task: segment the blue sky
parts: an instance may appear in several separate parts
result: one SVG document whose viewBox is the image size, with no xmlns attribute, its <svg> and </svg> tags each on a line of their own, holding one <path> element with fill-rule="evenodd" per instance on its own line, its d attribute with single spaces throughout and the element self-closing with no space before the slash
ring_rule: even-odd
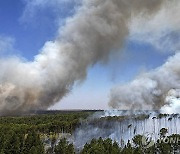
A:
<svg viewBox="0 0 180 154">
<path fill-rule="evenodd" d="M 56 36 L 57 31 L 59 26 L 63 25 L 64 21 L 67 17 L 72 16 L 74 12 L 74 8 L 78 5 L 75 1 L 69 1 L 55 5 L 50 3 L 50 5 L 35 5 L 32 9 L 32 6 L 27 3 L 27 0 L 0 0 L 0 56 L 2 57 L 14 55 L 22 57 L 28 61 L 33 60 L 34 56 L 38 54 L 39 51 L 43 46 L 46 41 L 53 40 Z M 78 108 L 87 109 L 104 109 L 108 108 L 107 102 L 109 96 L 109 92 L 112 87 L 118 84 L 122 84 L 127 82 L 131 80 L 142 71 L 150 70 L 159 66 L 163 64 L 171 53 L 164 53 L 158 52 L 156 48 L 151 45 L 147 43 L 141 43 L 127 39 L 126 43 L 123 49 L 118 49 L 124 51 L 113 54 L 110 58 L 109 61 L 104 64 L 99 63 L 89 69 L 88 73 L 87 78 L 83 83 L 75 85 L 71 93 L 67 96 L 60 102 L 51 108 L 54 109 L 80 109 Z"/>
</svg>

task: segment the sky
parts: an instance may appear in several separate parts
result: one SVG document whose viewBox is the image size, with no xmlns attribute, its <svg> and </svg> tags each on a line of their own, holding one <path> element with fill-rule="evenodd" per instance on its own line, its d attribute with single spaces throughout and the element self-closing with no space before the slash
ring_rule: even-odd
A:
<svg viewBox="0 0 180 154">
<path fill-rule="evenodd" d="M 76 8 L 80 4 L 73 0 L 56 0 L 53 2 L 46 0 L 5 0 L 0 2 L 0 58 L 5 57 L 17 56 L 22 58 L 27 61 L 32 61 L 47 41 L 54 40 L 56 37 L 59 26 L 63 26 L 66 18 L 73 16 Z M 49 109 L 108 109 L 109 92 L 112 87 L 118 84 L 123 84 L 129 81 L 142 72 L 150 70 L 162 65 L 172 53 L 170 52 L 158 52 L 159 49 L 154 47 L 150 43 L 134 40 L 129 37 L 126 41 L 123 48 L 118 50 L 122 52 L 119 52 L 112 54 L 109 60 L 102 63 L 95 64 L 92 68 L 89 68 L 86 80 L 81 83 L 76 83 L 69 94 L 56 104 Z"/>
</svg>

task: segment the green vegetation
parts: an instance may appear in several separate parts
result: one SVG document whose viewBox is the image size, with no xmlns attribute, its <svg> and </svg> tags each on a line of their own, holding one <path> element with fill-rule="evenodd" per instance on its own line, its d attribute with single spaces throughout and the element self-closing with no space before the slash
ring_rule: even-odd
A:
<svg viewBox="0 0 180 154">
<path fill-rule="evenodd" d="M 164 117 L 165 118 L 169 116 L 169 114 L 161 114 L 161 113 L 156 117 L 160 119 Z"/>
<path fill-rule="evenodd" d="M 72 112 L 68 113 L 62 113 L 58 114 L 42 115 L 22 116 L 14 117 L 0 117 L 0 154 L 44 154 L 45 152 L 44 138 L 47 138 L 51 140 L 51 144 L 55 143 L 58 140 L 57 135 L 59 133 L 72 133 L 76 127 L 80 124 L 81 120 L 86 119 L 93 112 Z M 60 145 L 55 147 L 55 150 L 57 154 L 59 150 L 62 143 Z M 54 150 L 54 145 L 52 145 L 52 150 Z M 68 149 L 73 146 L 69 145 Z"/>
<path fill-rule="evenodd" d="M 24 132 L 10 130 L 9 128 L 8 130 L 4 129 L 3 132 L 1 129 L 0 134 L 0 154 L 43 154 L 45 153 L 43 144 L 41 140 L 40 139 L 39 135 L 34 131 L 33 131 L 28 134 L 24 134 Z"/>
<path fill-rule="evenodd" d="M 82 149 L 77 149 L 73 144 L 64 139 L 68 136 L 61 136 L 64 135 L 71 135 L 77 126 L 78 127 L 83 120 L 86 122 L 86 118 L 94 112 L 71 112 L 69 113 L 63 113 L 44 115 L 39 115 L 16 117 L 0 117 L 0 154 L 73 154 L 77 153 L 84 154 L 158 154 L 163 154 L 180 153 L 180 134 L 174 134 L 170 136 L 167 136 L 168 131 L 166 128 L 162 128 L 159 133 L 159 139 L 153 143 L 147 140 L 147 138 L 141 135 L 135 135 L 131 142 L 130 140 L 124 145 L 121 148 L 118 143 L 108 138 L 93 139 L 88 143 L 86 143 Z M 99 119 L 95 119 L 89 122 L 92 123 L 97 123 L 105 121 L 109 121 L 113 120 L 120 121 L 130 117 L 120 116 L 115 116 L 113 117 L 104 117 Z M 131 117 L 136 120 L 142 120 L 147 119 L 150 117 L 142 114 L 142 115 Z M 159 115 L 158 118 L 168 116 L 164 115 Z M 131 124 L 126 127 L 130 128 Z M 147 141 L 147 143 L 142 142 Z"/>
<path fill-rule="evenodd" d="M 129 117 L 127 116 L 108 116 L 106 117 L 101 117 L 99 120 L 101 121 L 103 120 L 106 121 L 104 120 L 109 121 L 124 121 L 125 119 L 129 119 Z"/>
<path fill-rule="evenodd" d="M 81 154 L 119 154 L 121 150 L 121 148 L 119 147 L 117 142 L 112 142 L 112 140 L 108 138 L 108 139 L 103 140 L 102 138 L 97 139 L 99 140 L 93 139 L 92 140 L 89 144 L 86 143 L 82 151 L 81 150 Z"/>
<path fill-rule="evenodd" d="M 19 131 L 30 132 L 28 131 L 34 130 L 43 133 L 49 133 L 51 132 L 58 133 L 63 131 L 67 133 L 72 133 L 75 128 L 80 124 L 80 120 L 83 119 L 87 118 L 92 112 L 71 112 L 73 113 L 69 113 L 63 114 L 65 113 L 59 114 L 41 115 L 26 116 L 22 117 L 21 116 L 17 117 L 0 117 L 0 130 L 3 129 L 11 129 Z"/>
<path fill-rule="evenodd" d="M 54 153 L 57 154 L 75 154 L 75 150 L 73 144 L 71 144 L 64 138 L 60 140 L 57 146 L 55 146 L 55 148 Z"/>
<path fill-rule="evenodd" d="M 99 119 L 97 120 L 102 121 L 123 121 L 128 119 L 132 119 L 141 121 L 142 120 L 149 119 L 150 115 L 144 114 L 140 114 L 138 115 L 124 116 L 112 116 L 102 117 Z"/>
<path fill-rule="evenodd" d="M 164 137 L 164 139 L 161 139 L 163 138 L 157 140 L 156 143 L 151 143 L 150 141 L 145 144 L 144 144 L 143 140 L 144 136 L 140 135 L 136 135 L 132 140 L 132 142 L 128 141 L 126 145 L 122 148 L 119 147 L 118 143 L 114 142 L 110 139 L 109 138 L 104 140 L 101 138 L 97 139 L 99 140 L 93 139 L 92 139 L 90 143 L 85 145 L 82 151 L 81 150 L 81 154 L 166 154 L 179 153 L 180 151 L 180 143 L 179 138 L 180 140 L 180 135 L 176 134 L 172 134 L 174 135 Z"/>
</svg>

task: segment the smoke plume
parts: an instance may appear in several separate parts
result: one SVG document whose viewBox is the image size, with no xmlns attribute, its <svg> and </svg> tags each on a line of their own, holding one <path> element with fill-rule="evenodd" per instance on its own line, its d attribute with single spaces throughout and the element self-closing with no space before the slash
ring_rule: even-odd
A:
<svg viewBox="0 0 180 154">
<path fill-rule="evenodd" d="M 173 89 L 180 89 L 180 53 L 177 53 L 176 55 L 168 59 L 168 61 L 162 66 L 150 72 L 141 74 L 141 75 L 131 82 L 124 85 L 119 86 L 111 90 L 111 98 L 110 105 L 115 108 L 126 109 L 155 109 L 159 109 L 167 103 L 165 100 L 169 91 Z"/>
<path fill-rule="evenodd" d="M 165 105 L 161 108 L 161 112 L 166 113 L 172 113 L 170 114 L 175 113 L 179 113 L 180 111 L 180 89 L 173 89 L 169 91 L 167 95 L 165 100 L 166 104 L 167 105 Z"/>
<path fill-rule="evenodd" d="M 100 61 L 107 60 L 111 52 L 122 47 L 124 41 L 129 33 L 129 29 L 128 25 L 132 18 L 137 16 L 140 14 L 147 18 L 151 15 L 152 16 L 165 5 L 168 1 L 164 0 L 153 0 L 149 1 L 143 0 L 91 0 L 82 0 L 82 4 L 76 11 L 75 15 L 67 19 L 65 25 L 59 29 L 57 40 L 46 42 L 40 53 L 35 57 L 34 61 L 30 62 L 16 57 L 0 59 L 0 108 L 4 113 L 21 111 L 24 112 L 31 110 L 42 109 L 46 109 L 58 101 L 70 91 L 75 82 L 79 82 L 85 79 L 88 68 Z M 178 64 L 179 60 L 179 53 L 176 56 L 172 58 L 159 70 L 155 71 L 162 75 L 155 73 L 153 75 L 145 74 L 142 81 L 138 79 L 134 82 L 125 88 L 120 88 L 117 93 L 118 93 L 118 100 L 123 102 L 132 103 L 128 98 L 136 102 L 135 96 L 141 96 L 138 104 L 146 103 L 147 105 L 151 103 L 155 105 L 156 100 L 160 101 L 159 105 L 162 103 L 163 93 L 165 93 L 172 88 L 179 88 L 179 82 L 174 82 L 179 80 L 179 68 Z M 111 105 L 115 107 L 119 105 L 113 96 Z M 132 88 L 139 84 L 137 88 L 132 89 L 130 94 L 130 88 Z M 167 73 L 164 69 L 168 69 Z M 140 95 L 142 91 L 144 95 Z M 164 79 L 166 80 L 164 85 Z"/>
<path fill-rule="evenodd" d="M 174 112 L 179 113 L 180 111 L 179 105 L 180 102 L 178 98 L 173 98 L 169 95 L 173 90 L 173 93 L 178 93 L 180 86 L 180 52 L 179 54 L 180 48 L 179 44 L 180 38 L 180 20 L 175 16 L 180 13 L 179 9 L 180 7 L 180 3 L 177 1 L 173 1 L 164 7 L 152 18 L 148 20 L 144 18 L 139 17 L 134 20 L 131 25 L 131 30 L 130 34 L 132 39 L 137 41 L 150 43 L 157 49 L 161 52 L 169 52 L 174 53 L 174 56 L 170 57 L 163 65 L 156 69 L 149 72 L 143 73 L 139 75 L 132 81 L 126 84 L 114 87 L 111 91 L 109 105 L 114 108 L 125 109 L 159 109 L 163 112 L 167 112 L 171 113 Z"/>
</svg>

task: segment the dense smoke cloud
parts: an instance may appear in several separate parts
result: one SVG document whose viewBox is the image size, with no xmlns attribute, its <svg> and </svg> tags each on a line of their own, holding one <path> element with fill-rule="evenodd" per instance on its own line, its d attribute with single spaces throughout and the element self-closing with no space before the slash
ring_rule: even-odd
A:
<svg viewBox="0 0 180 154">
<path fill-rule="evenodd" d="M 46 109 L 58 101 L 70 91 L 74 83 L 85 79 L 88 68 L 99 61 L 106 60 L 111 52 L 122 47 L 124 41 L 129 33 L 129 29 L 128 25 L 132 17 L 136 17 L 140 14 L 147 17 L 157 12 L 168 1 L 158 0 L 153 0 L 149 1 L 141 0 L 95 0 L 91 1 L 87 0 L 83 0 L 81 6 L 76 11 L 75 15 L 72 17 L 67 19 L 65 25 L 59 29 L 59 33 L 57 39 L 53 41 L 46 42 L 39 55 L 36 56 L 33 62 L 28 62 L 16 57 L 5 59 L 0 59 L 0 66 L 1 70 L 0 75 L 0 109 L 6 113 L 32 110 L 39 109 Z M 169 76 L 168 71 L 167 74 L 169 78 L 167 85 L 171 84 L 171 80 L 176 81 L 176 76 Z M 146 78 L 152 82 L 152 87 L 150 84 L 147 88 L 151 87 L 153 88 L 157 86 L 152 79 Z M 174 59 L 178 65 L 178 55 L 173 58 Z M 170 67 L 168 62 L 164 67 Z M 176 75 L 175 70 L 171 72 Z M 169 63 L 173 63 L 170 58 Z M 158 91 L 153 91 L 160 95 Z M 157 84 L 162 81 L 161 79 Z"/>
<path fill-rule="evenodd" d="M 170 3 L 166 3 L 153 17 L 149 18 L 144 18 L 141 14 L 137 17 L 133 18 L 129 25 L 130 29 L 130 31 L 129 38 L 133 41 L 135 41 L 141 43 L 147 43 L 151 45 L 157 49 L 158 51 L 163 53 L 168 52 L 170 53 L 175 52 L 180 49 L 180 42 L 179 44 L 180 38 L 180 20 L 179 16 L 180 12 L 180 2 L 175 0 L 171 1 L 168 2 Z"/>
<path fill-rule="evenodd" d="M 173 89 L 169 91 L 165 99 L 166 105 L 165 105 L 161 108 L 161 112 L 166 113 L 172 113 L 170 114 L 175 113 L 180 113 L 180 89 Z"/>
<path fill-rule="evenodd" d="M 150 72 L 139 75 L 136 79 L 131 82 L 121 86 L 112 89 L 111 94 L 111 98 L 110 105 L 115 108 L 126 109 L 159 109 L 168 102 L 165 101 L 165 100 L 169 91 L 172 89 L 180 89 L 180 53 L 177 53 L 176 55 L 168 59 L 168 61 L 162 66 Z"/>
<path fill-rule="evenodd" d="M 172 1 L 171 3 L 167 3 L 153 18 L 147 20 L 140 17 L 134 19 L 131 23 L 130 33 L 131 39 L 136 41 L 149 43 L 155 47 L 158 51 L 163 52 L 168 52 L 175 53 L 174 56 L 170 57 L 165 64 L 158 68 L 147 73 L 143 73 L 138 76 L 132 81 L 126 84 L 114 87 L 111 91 L 109 105 L 114 108 L 125 109 L 159 109 L 162 107 L 161 112 L 180 112 L 179 103 L 180 103 L 179 99 L 170 99 L 169 94 L 171 91 L 175 91 L 177 93 L 178 89 L 180 89 L 180 55 L 179 51 L 180 47 L 179 40 L 180 42 L 180 21 L 178 17 L 180 5 L 180 2 L 176 1 Z"/>
</svg>

